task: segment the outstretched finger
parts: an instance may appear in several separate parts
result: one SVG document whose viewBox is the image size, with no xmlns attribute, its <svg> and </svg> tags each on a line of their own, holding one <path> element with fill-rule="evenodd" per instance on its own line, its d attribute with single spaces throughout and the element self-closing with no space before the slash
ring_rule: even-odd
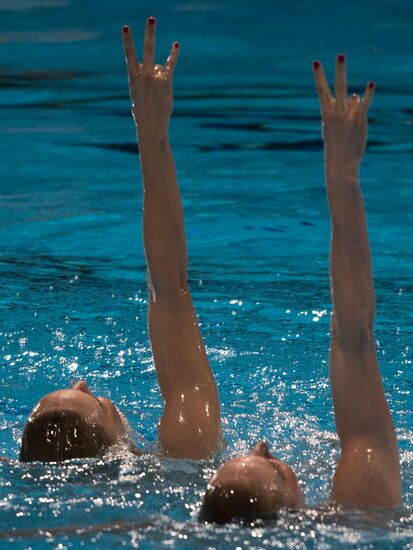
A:
<svg viewBox="0 0 413 550">
<path fill-rule="evenodd" d="M 367 112 L 370 107 L 374 95 L 375 87 L 375 83 L 371 81 L 367 83 L 363 97 L 362 101 L 364 110 Z"/>
<path fill-rule="evenodd" d="M 148 17 L 146 24 L 144 44 L 143 65 L 143 69 L 151 71 L 154 64 L 155 46 L 155 17 Z"/>
<path fill-rule="evenodd" d="M 336 59 L 336 73 L 335 84 L 336 102 L 338 109 L 344 109 L 345 104 L 347 100 L 347 86 L 346 63 L 345 54 L 339 54 Z"/>
<path fill-rule="evenodd" d="M 327 107 L 330 103 L 332 98 L 329 86 L 321 63 L 317 60 L 313 62 L 313 72 L 317 91 L 320 101 L 322 108 Z"/>
<path fill-rule="evenodd" d="M 123 26 L 122 38 L 127 65 L 129 77 L 138 73 L 139 69 L 139 65 L 137 56 L 135 48 L 131 31 L 128 26 Z"/>
<path fill-rule="evenodd" d="M 172 76 L 177 63 L 178 58 L 179 54 L 179 44 L 178 42 L 174 42 L 171 49 L 170 54 L 168 58 L 165 66 L 167 74 L 170 76 Z"/>
</svg>

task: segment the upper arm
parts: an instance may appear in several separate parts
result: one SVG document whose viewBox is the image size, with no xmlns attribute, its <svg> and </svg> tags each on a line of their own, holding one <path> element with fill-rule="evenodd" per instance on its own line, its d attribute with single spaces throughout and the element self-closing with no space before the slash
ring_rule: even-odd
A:
<svg viewBox="0 0 413 550">
<path fill-rule="evenodd" d="M 332 337 L 330 363 L 330 373 L 337 431 L 341 445 L 341 454 L 334 478 L 331 497 L 340 503 L 357 506 L 393 506 L 400 503 L 401 493 L 400 468 L 396 436 L 392 419 L 385 397 L 377 360 L 373 338 L 362 339 L 355 345 L 339 341 L 332 327 Z"/>
<path fill-rule="evenodd" d="M 344 505 L 355 507 L 393 507 L 401 504 L 401 488 L 400 471 L 397 448 L 394 443 L 390 441 L 386 444 L 366 438 L 349 439 L 346 444 L 342 446 L 340 458 L 335 471 L 331 493 L 332 500 Z"/>
<path fill-rule="evenodd" d="M 207 458 L 218 448 L 221 438 L 219 400 L 215 383 L 203 342 L 189 289 L 182 287 L 166 295 L 158 294 L 154 300 L 150 295 L 149 314 L 149 324 L 151 344 L 154 357 L 156 370 L 165 406 L 159 429 L 159 439 L 166 453 L 175 456 L 195 458 Z"/>
</svg>

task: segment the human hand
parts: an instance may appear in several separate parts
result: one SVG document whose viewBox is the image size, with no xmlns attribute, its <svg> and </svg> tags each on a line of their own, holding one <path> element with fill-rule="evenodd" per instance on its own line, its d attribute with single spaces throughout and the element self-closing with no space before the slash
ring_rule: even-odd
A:
<svg viewBox="0 0 413 550">
<path fill-rule="evenodd" d="M 346 60 L 344 54 L 338 54 L 336 61 L 336 75 L 335 84 L 336 98 L 332 97 L 321 63 L 317 61 L 313 61 L 313 69 L 316 86 L 321 105 L 322 125 L 322 132 L 324 143 L 327 168 L 336 172 L 358 174 L 359 167 L 366 147 L 368 131 L 368 110 L 372 100 L 375 86 L 372 81 L 367 84 L 362 98 L 355 94 L 348 97 L 347 89 Z"/>
<path fill-rule="evenodd" d="M 128 26 L 123 27 L 123 42 L 128 71 L 129 89 L 132 105 L 132 112 L 139 134 L 161 135 L 167 132 L 170 117 L 172 113 L 173 96 L 172 85 L 172 78 L 178 57 L 179 44 L 175 41 L 165 65 L 154 64 L 155 42 L 155 17 L 149 17 L 146 22 L 143 61 L 139 64 L 131 31 Z"/>
</svg>

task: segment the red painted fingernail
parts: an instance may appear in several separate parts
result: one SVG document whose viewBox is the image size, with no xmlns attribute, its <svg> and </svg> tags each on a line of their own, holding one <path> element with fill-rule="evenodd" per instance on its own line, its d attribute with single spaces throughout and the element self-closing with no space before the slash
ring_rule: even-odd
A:
<svg viewBox="0 0 413 550">
<path fill-rule="evenodd" d="M 128 26 L 124 26 L 123 28 L 123 32 L 126 33 L 130 32 L 129 31 L 129 27 Z"/>
<path fill-rule="evenodd" d="M 345 55 L 343 54 L 339 54 L 337 57 L 338 62 L 343 63 L 344 63 L 345 59 Z"/>
<path fill-rule="evenodd" d="M 152 15 L 151 18 L 150 16 L 148 20 L 149 24 L 150 25 L 154 25 L 155 23 L 155 19 Z"/>
<path fill-rule="evenodd" d="M 369 89 L 373 89 L 375 88 L 375 84 L 372 80 L 368 85 Z"/>
<path fill-rule="evenodd" d="M 178 42 L 174 42 L 174 46 L 175 48 L 179 48 L 179 43 Z"/>
<path fill-rule="evenodd" d="M 320 62 L 318 61 L 313 61 L 313 68 L 316 70 L 320 68 Z"/>
</svg>

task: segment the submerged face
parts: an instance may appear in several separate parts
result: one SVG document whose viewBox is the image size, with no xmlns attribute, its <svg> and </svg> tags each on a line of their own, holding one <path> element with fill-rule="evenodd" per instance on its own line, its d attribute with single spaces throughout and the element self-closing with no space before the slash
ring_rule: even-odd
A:
<svg viewBox="0 0 413 550">
<path fill-rule="evenodd" d="M 231 460 L 221 465 L 209 483 L 201 513 L 201 520 L 222 523 L 235 518 L 265 516 L 271 515 L 281 508 L 297 508 L 304 505 L 304 500 L 295 475 L 291 468 L 285 463 L 277 459 L 269 452 L 267 444 L 263 441 L 258 443 L 249 455 Z"/>
<path fill-rule="evenodd" d="M 55 391 L 42 398 L 32 412 L 26 424 L 23 434 L 20 455 L 20 461 L 58 461 L 73 458 L 83 458 L 96 456 L 125 436 L 125 428 L 121 417 L 113 403 L 109 399 L 95 397 L 84 381 L 79 381 L 72 389 Z"/>
</svg>

